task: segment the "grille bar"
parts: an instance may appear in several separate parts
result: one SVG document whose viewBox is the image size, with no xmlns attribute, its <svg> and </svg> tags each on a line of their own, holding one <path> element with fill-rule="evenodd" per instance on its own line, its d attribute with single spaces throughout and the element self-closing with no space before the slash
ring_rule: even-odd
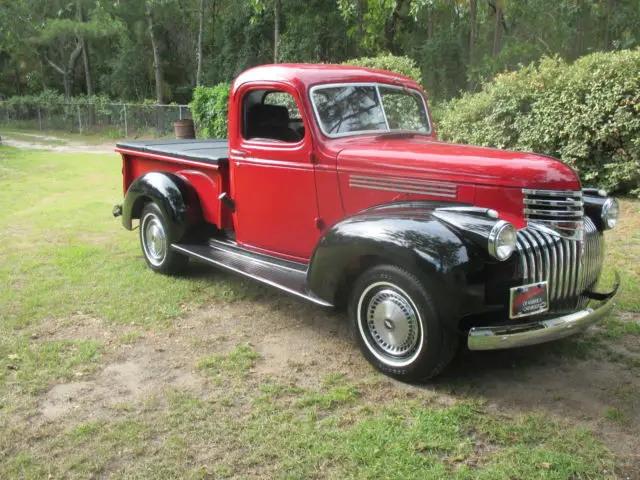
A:
<svg viewBox="0 0 640 480">
<path fill-rule="evenodd" d="M 523 189 L 523 212 L 528 225 L 540 229 L 548 229 L 565 238 L 582 241 L 584 225 L 583 221 L 584 211 L 583 192 L 579 191 L 545 190 Z"/>
<path fill-rule="evenodd" d="M 545 217 L 558 218 L 579 218 L 583 216 L 583 212 L 577 210 L 573 211 L 569 210 L 553 210 L 533 209 L 525 208 L 524 211 L 526 215 L 537 215 Z"/>
<path fill-rule="evenodd" d="M 594 224 L 589 218 L 585 217 L 584 221 L 585 227 L 584 241 L 572 240 L 530 227 L 522 229 L 517 232 L 517 252 L 523 283 L 532 283 L 547 281 L 549 286 L 550 311 L 564 311 L 586 306 L 588 299 L 581 294 L 586 290 L 594 287 L 599 277 L 602 266 L 603 256 L 603 250 L 601 242 L 601 236 Z"/>
<path fill-rule="evenodd" d="M 583 205 L 581 201 L 572 199 L 562 200 L 538 199 L 540 198 L 533 199 L 529 198 L 525 198 L 522 202 L 526 205 L 532 205 L 554 207 L 582 207 Z"/>
<path fill-rule="evenodd" d="M 523 193 L 526 195 L 538 196 L 561 197 L 569 197 L 578 198 L 582 199 L 583 195 L 582 191 L 567 191 L 551 190 L 529 189 L 523 189 Z"/>
</svg>

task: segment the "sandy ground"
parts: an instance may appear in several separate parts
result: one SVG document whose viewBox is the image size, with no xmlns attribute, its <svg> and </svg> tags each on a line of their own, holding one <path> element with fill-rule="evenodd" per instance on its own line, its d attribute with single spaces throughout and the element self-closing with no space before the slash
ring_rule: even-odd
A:
<svg viewBox="0 0 640 480">
<path fill-rule="evenodd" d="M 2 143 L 11 147 L 47 150 L 59 153 L 76 153 L 105 154 L 114 153 L 115 142 L 106 142 L 103 144 L 91 144 L 63 139 L 57 137 L 46 135 L 21 133 L 17 136 L 21 139 L 14 138 L 9 134 L 2 136 Z M 32 137 L 33 141 L 22 140 L 23 137 Z M 61 142 L 63 140 L 65 144 L 46 143 L 49 142 Z"/>
<path fill-rule="evenodd" d="M 213 393 L 203 378 L 194 371 L 195 360 L 214 353 L 226 353 L 240 343 L 249 342 L 260 355 L 255 368 L 255 377 L 260 381 L 275 379 L 285 384 L 316 387 L 329 372 L 344 372 L 349 379 L 358 380 L 372 374 L 373 370 L 361 356 L 344 315 L 309 305 L 283 294 L 267 300 L 234 303 L 200 310 L 179 321 L 168 331 L 150 331 L 132 345 L 123 345 L 114 341 L 128 329 L 104 325 L 96 319 L 79 317 L 65 326 L 48 325 L 39 338 L 96 339 L 106 344 L 106 354 L 100 371 L 90 379 L 56 385 L 40 398 L 39 413 L 42 421 L 71 417 L 75 422 L 108 415 L 112 407 L 123 402 L 132 402 L 169 388 L 184 390 L 206 397 Z M 452 366 L 439 378 L 423 385 L 411 386 L 390 380 L 382 386 L 386 389 L 421 389 L 430 391 L 440 404 L 448 404 L 459 398 L 483 398 L 494 413 L 542 413 L 566 424 L 588 427 L 631 467 L 640 479 L 640 460 L 638 449 L 640 434 L 640 377 L 625 364 L 604 359 L 580 360 L 552 355 L 548 346 L 513 351 L 481 353 L 462 349 Z M 625 423 L 613 422 L 605 417 L 610 408 L 617 408 L 625 413 Z"/>
</svg>

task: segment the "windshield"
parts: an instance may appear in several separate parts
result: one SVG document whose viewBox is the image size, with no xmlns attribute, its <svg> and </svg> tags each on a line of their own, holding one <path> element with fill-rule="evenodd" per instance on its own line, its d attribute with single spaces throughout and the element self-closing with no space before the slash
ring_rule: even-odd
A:
<svg viewBox="0 0 640 480">
<path fill-rule="evenodd" d="M 323 131 L 328 137 L 335 137 L 366 133 L 405 131 L 430 134 L 431 130 L 424 101 L 421 94 L 416 90 L 379 84 L 345 84 L 314 87 L 311 91 L 311 98 L 318 120 Z"/>
</svg>

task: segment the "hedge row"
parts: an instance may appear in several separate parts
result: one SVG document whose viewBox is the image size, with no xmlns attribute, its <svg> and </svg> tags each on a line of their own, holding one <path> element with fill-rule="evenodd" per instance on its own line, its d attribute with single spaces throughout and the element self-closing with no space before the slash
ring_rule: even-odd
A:
<svg viewBox="0 0 640 480">
<path fill-rule="evenodd" d="M 452 101 L 442 109 L 438 127 L 441 138 L 449 141 L 543 153 L 558 158 L 578 171 L 585 185 L 602 187 L 612 192 L 640 194 L 640 49 L 607 53 L 598 53 L 582 57 L 570 65 L 556 58 L 543 58 L 538 64 L 525 67 L 518 71 L 500 75 L 493 82 L 485 84 L 479 93 L 468 93 Z"/>
<path fill-rule="evenodd" d="M 223 139 L 228 137 L 228 109 L 231 84 L 227 83 L 221 83 L 213 87 L 198 86 L 194 92 L 193 99 L 190 105 L 192 116 L 197 125 L 200 136 L 205 139 L 214 138 Z"/>
<path fill-rule="evenodd" d="M 52 107 L 65 106 L 83 106 L 91 104 L 98 108 L 115 102 L 107 96 L 99 95 L 89 97 L 87 96 L 79 96 L 68 98 L 58 92 L 51 90 L 46 90 L 36 95 L 14 96 L 2 101 L 3 105 L 16 106 Z"/>
</svg>

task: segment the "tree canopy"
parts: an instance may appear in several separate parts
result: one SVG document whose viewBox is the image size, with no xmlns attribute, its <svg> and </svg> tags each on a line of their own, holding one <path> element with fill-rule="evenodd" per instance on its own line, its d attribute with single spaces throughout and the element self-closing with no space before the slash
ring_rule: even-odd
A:
<svg viewBox="0 0 640 480">
<path fill-rule="evenodd" d="M 497 74 L 537 60 L 546 54 L 570 61 L 589 53 L 633 48 L 640 43 L 640 2 L 634 0 L 232 0 L 0 0 L 0 97 L 35 94 L 49 88 L 70 96 L 99 94 L 123 100 L 138 101 L 149 98 L 165 101 L 189 102 L 197 84 L 212 85 L 232 80 L 240 71 L 255 65 L 275 62 L 314 62 L 339 63 L 352 58 L 396 54 L 414 59 L 422 82 L 433 99 L 448 99 L 466 90 L 479 91 L 483 82 Z"/>
</svg>

